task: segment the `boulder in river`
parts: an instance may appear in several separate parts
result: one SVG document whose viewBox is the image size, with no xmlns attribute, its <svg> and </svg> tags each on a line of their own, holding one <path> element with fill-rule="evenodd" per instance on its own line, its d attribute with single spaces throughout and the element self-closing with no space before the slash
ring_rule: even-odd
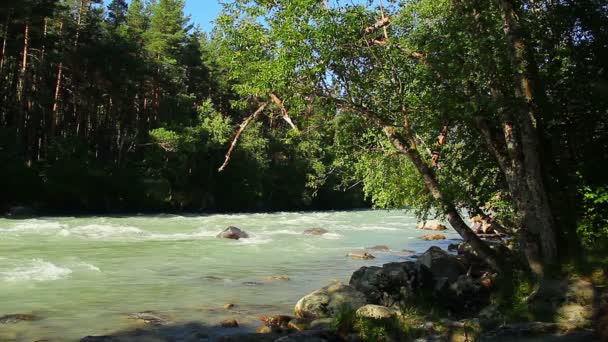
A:
<svg viewBox="0 0 608 342">
<path fill-rule="evenodd" d="M 291 280 L 289 276 L 283 275 L 278 275 L 274 276 L 269 276 L 263 277 L 263 280 L 268 282 L 283 281 L 283 282 Z"/>
<path fill-rule="evenodd" d="M 414 262 L 408 261 L 406 262 L 397 262 L 384 264 L 382 267 L 375 266 L 369 267 L 362 267 L 352 274 L 349 284 L 366 296 L 368 303 L 381 305 L 390 307 L 403 305 L 417 296 L 421 289 L 425 289 L 432 285 L 432 276 L 427 268 L 422 269 Z"/>
<path fill-rule="evenodd" d="M 221 238 L 238 240 L 242 238 L 249 238 L 249 235 L 245 232 L 238 228 L 233 226 L 230 226 L 225 229 L 216 236 L 216 237 Z"/>
<path fill-rule="evenodd" d="M 235 328 L 239 327 L 238 321 L 235 319 L 226 319 L 219 323 L 222 328 Z"/>
<path fill-rule="evenodd" d="M 366 304 L 366 298 L 364 294 L 358 291 L 353 287 L 338 282 L 331 284 L 313 292 L 300 299 L 295 306 L 294 310 L 296 318 L 307 318 L 311 319 L 331 317 L 341 310 L 345 307 L 355 310 Z"/>
<path fill-rule="evenodd" d="M 423 222 L 419 223 L 416 227 L 418 229 L 428 230 L 439 231 L 443 231 L 447 229 L 447 227 L 439 222 L 440 221 L 426 221 L 428 222 Z"/>
<path fill-rule="evenodd" d="M 355 250 L 348 253 L 347 256 L 353 258 L 351 259 L 363 260 L 376 259 L 374 258 L 376 257 L 369 253 L 364 250 Z"/>
<path fill-rule="evenodd" d="M 303 234 L 308 235 L 323 235 L 327 233 L 329 233 L 329 231 L 323 228 L 312 228 L 304 231 Z"/>
<path fill-rule="evenodd" d="M 37 316 L 30 314 L 10 314 L 8 315 L 0 316 L 0 324 L 11 324 L 23 322 L 34 321 L 40 320 L 41 319 Z"/>
<path fill-rule="evenodd" d="M 390 248 L 388 246 L 384 245 L 377 245 L 375 246 L 374 246 L 366 248 L 366 250 L 381 252 L 390 252 Z"/>
<path fill-rule="evenodd" d="M 460 275 L 467 273 L 465 267 L 455 256 L 449 254 L 440 248 L 435 246 L 432 246 L 417 259 L 417 265 L 426 267 L 432 274 L 436 282 L 443 281 L 443 279 L 447 280 L 450 284 L 456 281 Z"/>
<path fill-rule="evenodd" d="M 167 319 L 152 311 L 146 311 L 130 314 L 128 318 L 140 321 L 148 325 L 157 326 L 165 325 L 171 322 Z"/>
<path fill-rule="evenodd" d="M 431 234 L 427 235 L 420 237 L 420 239 L 426 241 L 444 240 L 447 238 L 442 234 Z"/>
</svg>

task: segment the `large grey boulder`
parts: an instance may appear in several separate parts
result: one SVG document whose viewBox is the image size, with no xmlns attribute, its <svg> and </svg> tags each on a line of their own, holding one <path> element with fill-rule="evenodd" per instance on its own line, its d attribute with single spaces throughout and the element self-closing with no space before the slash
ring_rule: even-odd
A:
<svg viewBox="0 0 608 342">
<path fill-rule="evenodd" d="M 427 269 L 422 269 L 414 262 L 399 262 L 386 264 L 381 267 L 362 267 L 352 274 L 349 284 L 365 295 L 369 303 L 387 306 L 399 306 L 405 304 L 408 300 L 412 299 L 423 289 L 432 286 L 432 277 L 430 273 Z"/>
<path fill-rule="evenodd" d="M 336 282 L 313 292 L 300 299 L 297 303 L 294 309 L 295 316 L 298 318 L 308 318 L 313 319 L 331 317 L 345 308 L 355 310 L 366 304 L 366 296 L 351 286 Z"/>
<path fill-rule="evenodd" d="M 434 246 L 431 247 L 417 259 L 417 264 L 418 266 L 427 268 L 431 272 L 436 283 L 440 284 L 446 282 L 450 284 L 456 281 L 460 275 L 466 274 L 465 266 L 454 256 L 449 254 L 445 251 L 438 247 Z"/>
<path fill-rule="evenodd" d="M 230 226 L 225 229 L 216 236 L 218 238 L 232 239 L 237 240 L 243 238 L 249 238 L 249 236 L 247 233 L 236 227 Z"/>
</svg>

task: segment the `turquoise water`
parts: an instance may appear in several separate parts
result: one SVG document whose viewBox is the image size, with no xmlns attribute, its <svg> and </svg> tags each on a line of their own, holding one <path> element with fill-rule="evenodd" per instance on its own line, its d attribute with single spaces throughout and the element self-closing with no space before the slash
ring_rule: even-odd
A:
<svg viewBox="0 0 608 342">
<path fill-rule="evenodd" d="M 44 218 L 18 221 L 0 219 L 0 316 L 10 314 L 33 314 L 42 319 L 36 321 L 0 325 L 0 341 L 34 341 L 41 338 L 62 341 L 76 340 L 87 335 L 104 335 L 141 326 L 141 322 L 127 318 L 132 312 L 153 311 L 174 324 L 196 322 L 213 327 L 224 318 L 235 318 L 246 328 L 255 329 L 258 315 L 283 313 L 290 314 L 296 301 L 306 294 L 335 280 L 347 281 L 354 270 L 365 265 L 377 265 L 392 261 L 404 260 L 407 256 L 397 253 L 405 249 L 423 251 L 431 245 L 417 238 L 429 232 L 415 229 L 416 218 L 401 211 L 357 211 L 343 212 L 248 214 L 196 216 L 159 215 L 153 216 Z M 345 256 L 349 251 L 374 245 L 388 245 L 395 253 L 372 252 L 378 257 L 373 260 L 351 260 Z M 215 238 L 216 234 L 231 224 L 249 232 L 251 238 L 235 241 Z M 322 236 L 302 235 L 303 230 L 320 226 L 331 232 Z M 290 281 L 268 280 L 269 276 L 288 276 Z M 237 304 L 233 310 L 223 309 L 225 303 Z M 458 237 L 452 230 L 445 232 L 449 239 Z M 447 240 L 435 244 L 446 246 L 451 241 Z"/>
</svg>

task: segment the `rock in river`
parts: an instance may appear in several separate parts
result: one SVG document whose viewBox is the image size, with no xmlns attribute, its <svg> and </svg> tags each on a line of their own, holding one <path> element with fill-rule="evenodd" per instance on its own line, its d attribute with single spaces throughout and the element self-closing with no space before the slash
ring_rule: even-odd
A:
<svg viewBox="0 0 608 342">
<path fill-rule="evenodd" d="M 303 234 L 308 235 L 323 235 L 329 232 L 328 230 L 321 228 L 311 228 L 313 229 L 308 229 L 303 232 Z"/>
<path fill-rule="evenodd" d="M 39 320 L 40 318 L 34 315 L 28 314 L 10 314 L 8 315 L 0 316 L 0 324 L 12 324 L 22 322 Z"/>
<path fill-rule="evenodd" d="M 227 319 L 220 322 L 220 326 L 223 328 L 235 328 L 239 327 L 238 321 L 235 319 Z"/>
<path fill-rule="evenodd" d="M 225 229 L 216 236 L 219 238 L 221 238 L 238 240 L 242 238 L 249 238 L 249 236 L 247 233 L 236 227 L 230 226 Z"/>
<path fill-rule="evenodd" d="M 364 250 L 355 250 L 348 253 L 347 256 L 353 258 L 351 259 L 363 260 L 376 259 L 374 258 L 376 257 L 369 253 Z"/>
<path fill-rule="evenodd" d="M 314 319 L 319 318 L 331 317 L 341 310 L 345 307 L 349 307 L 354 310 L 366 304 L 366 299 L 364 294 L 352 287 L 338 282 L 331 284 L 313 292 L 300 299 L 296 305 L 294 311 L 297 318 L 310 318 Z"/>
<path fill-rule="evenodd" d="M 390 248 L 388 246 L 384 245 L 377 245 L 375 246 L 374 246 L 366 248 L 366 250 L 381 252 L 390 252 Z"/>
<path fill-rule="evenodd" d="M 442 234 L 430 234 L 428 235 L 427 235 L 420 237 L 421 240 L 428 241 L 440 240 L 444 240 L 447 238 Z"/>
<path fill-rule="evenodd" d="M 439 281 L 442 279 L 446 279 L 450 284 L 456 281 L 460 275 L 466 274 L 465 266 L 454 256 L 449 254 L 440 248 L 435 246 L 433 246 L 420 256 L 417 261 L 417 264 L 421 266 L 425 266 L 432 274 L 435 281 Z"/>
</svg>

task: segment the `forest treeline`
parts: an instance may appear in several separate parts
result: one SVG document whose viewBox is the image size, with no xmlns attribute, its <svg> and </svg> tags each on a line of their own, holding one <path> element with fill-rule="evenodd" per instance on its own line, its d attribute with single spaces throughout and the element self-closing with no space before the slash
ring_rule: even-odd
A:
<svg viewBox="0 0 608 342">
<path fill-rule="evenodd" d="M 274 1 L 235 0 L 227 2 L 210 36 L 198 32 L 183 14 L 184 0 L 112 1 L 107 9 L 92 0 L 30 0 L 2 8 L 1 109 L 3 203 L 37 203 L 44 208 L 242 210 L 350 207 L 364 205 L 363 195 L 379 207 L 414 209 L 420 217 L 441 216 L 495 269 L 506 269 L 505 261 L 473 232 L 462 215 L 477 216 L 520 243 L 522 254 L 533 272 L 542 276 L 546 267 L 588 249 L 601 249 L 608 240 L 608 177 L 605 169 L 608 147 L 608 64 L 608 8 L 603 1 L 448 0 L 376 1 L 365 2 L 309 0 Z"/>
<path fill-rule="evenodd" d="M 362 198 L 359 186 L 343 192 L 338 178 L 326 170 L 331 161 L 331 154 L 319 150 L 325 144 L 330 144 L 331 134 L 318 133 L 315 141 L 291 135 L 270 115 L 265 116 L 266 123 L 253 125 L 246 131 L 225 172 L 218 172 L 236 128 L 251 108 L 237 97 L 232 88 L 235 84 L 218 58 L 216 44 L 190 23 L 184 12 L 184 0 L 141 1 L 114 0 L 106 7 L 101 0 L 28 0 L 3 2 L 0 6 L 0 29 L 2 40 L 0 63 L 0 181 L 1 186 L 0 209 L 13 205 L 28 205 L 49 213 L 119 212 L 175 210 L 194 211 L 238 211 L 348 208 L 369 206 Z"/>
</svg>

